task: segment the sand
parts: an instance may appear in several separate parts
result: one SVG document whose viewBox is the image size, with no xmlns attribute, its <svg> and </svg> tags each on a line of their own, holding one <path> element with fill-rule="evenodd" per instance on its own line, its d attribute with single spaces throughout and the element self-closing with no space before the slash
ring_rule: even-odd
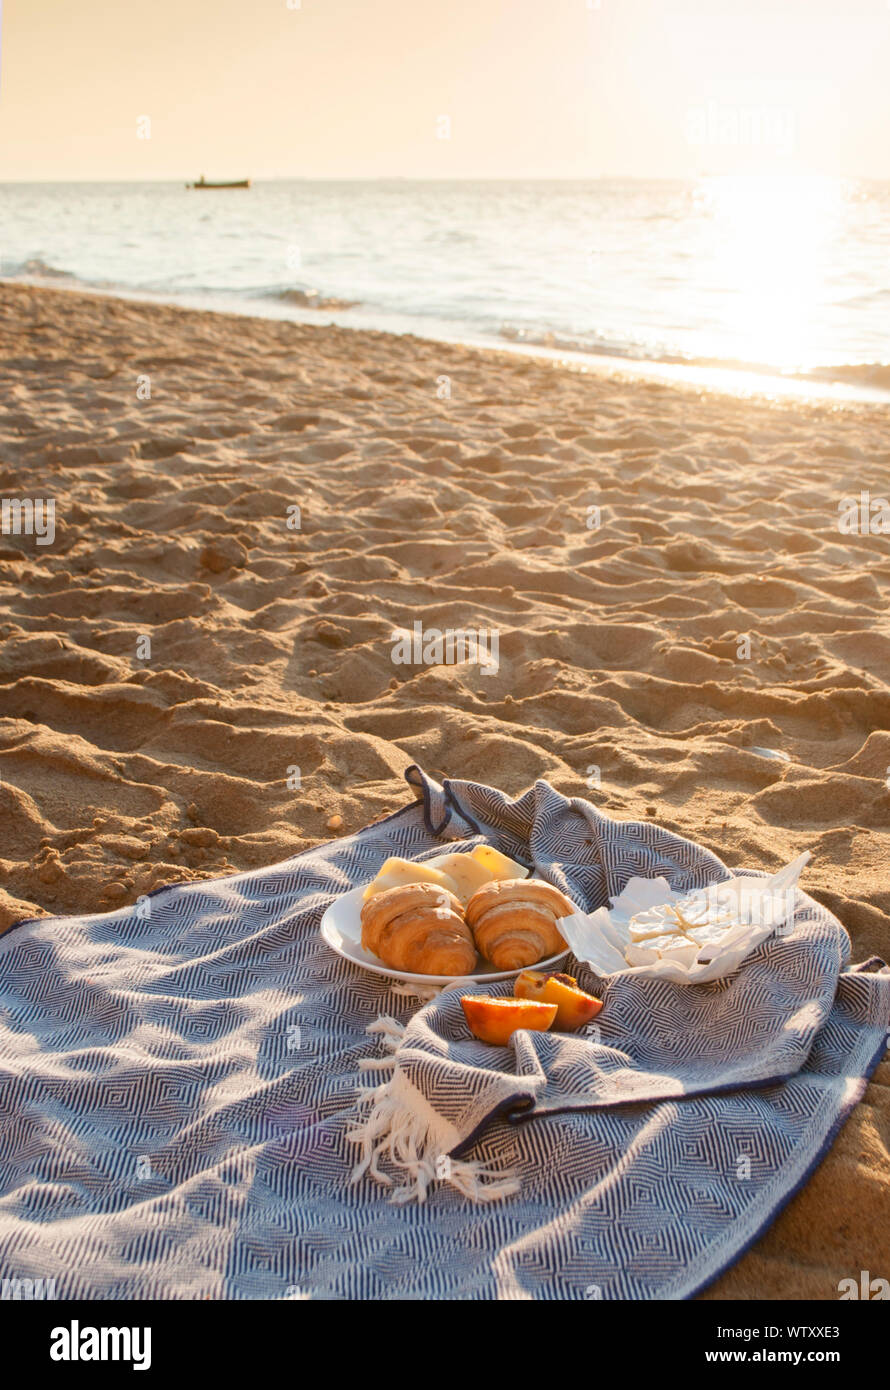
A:
<svg viewBox="0 0 890 1390">
<path fill-rule="evenodd" d="M 806 848 L 814 853 L 803 886 L 843 919 L 858 959 L 890 953 L 890 621 L 890 535 L 840 533 L 838 503 L 846 496 L 889 497 L 890 446 L 886 408 L 760 402 L 574 372 L 546 363 L 394 336 L 225 316 L 6 284 L 0 287 L 0 497 L 55 499 L 55 542 L 42 547 L 31 534 L 0 535 L 0 930 L 23 917 L 117 908 L 156 886 L 270 864 L 406 804 L 402 771 L 415 760 L 433 774 L 487 780 L 516 795 L 541 776 L 569 795 L 585 795 L 618 819 L 648 817 L 713 849 L 728 863 L 772 870 Z M 890 1276 L 890 1064 L 885 1060 L 824 1164 L 763 1239 L 708 1293 L 710 1297 L 818 1298 L 861 1269 Z M 423 627 L 497 629 L 500 667 L 394 665 L 392 632 Z"/>
</svg>

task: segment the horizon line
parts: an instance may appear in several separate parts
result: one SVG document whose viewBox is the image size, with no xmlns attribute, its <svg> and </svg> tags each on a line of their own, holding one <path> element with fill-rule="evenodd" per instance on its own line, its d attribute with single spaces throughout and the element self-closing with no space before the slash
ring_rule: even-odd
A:
<svg viewBox="0 0 890 1390">
<path fill-rule="evenodd" d="M 376 175 L 299 175 L 295 174 L 259 176 L 241 175 L 253 184 L 288 182 L 317 183 L 390 183 L 394 182 L 439 184 L 450 183 L 584 183 L 607 182 L 685 183 L 718 178 L 743 178 L 762 179 L 771 178 L 796 179 L 823 178 L 862 183 L 890 183 L 890 174 L 844 174 L 813 170 L 762 170 L 709 171 L 672 175 L 610 173 L 578 175 L 411 175 L 394 174 Z M 110 177 L 92 178 L 6 178 L 0 175 L 0 186 L 11 186 L 125 184 L 182 184 L 188 186 L 195 181 L 184 176 L 167 175 L 155 178 Z"/>
</svg>

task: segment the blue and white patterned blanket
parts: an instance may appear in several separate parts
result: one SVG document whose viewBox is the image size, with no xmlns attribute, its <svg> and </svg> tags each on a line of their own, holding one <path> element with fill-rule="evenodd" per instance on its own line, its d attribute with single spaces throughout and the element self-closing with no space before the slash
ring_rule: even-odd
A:
<svg viewBox="0 0 890 1390">
<path fill-rule="evenodd" d="M 851 970 L 847 935 L 835 918 L 801 893 L 794 933 L 763 945 L 732 980 L 693 988 L 650 981 L 613 982 L 599 1040 L 525 1034 L 504 1071 L 504 1053 L 467 1040 L 456 996 L 445 993 L 411 1016 L 419 1002 L 335 955 L 318 936 L 318 921 L 334 895 L 369 879 L 386 856 L 433 853 L 445 838 L 477 843 L 480 835 L 528 863 L 590 909 L 618 891 L 630 876 L 662 874 L 677 888 L 718 880 L 727 872 L 709 852 L 650 824 L 614 823 L 585 801 L 566 799 L 542 782 L 515 803 L 490 788 L 460 781 L 439 787 L 412 768 L 417 803 L 361 832 L 259 872 L 165 889 L 135 907 L 108 914 L 23 922 L 0 939 L 0 1271 L 4 1278 L 53 1278 L 59 1298 L 682 1298 L 704 1287 L 745 1250 L 820 1161 L 884 1050 L 890 1007 L 890 973 L 876 961 Z M 349 1183 L 358 1152 L 350 1134 L 360 1062 L 382 1053 L 366 1026 L 384 1014 L 406 1023 L 396 1068 L 460 1139 L 453 1155 L 517 1174 L 518 1191 L 489 1203 L 474 1203 L 447 1179 L 432 1184 L 424 1202 L 395 1203 L 369 1174 Z"/>
</svg>

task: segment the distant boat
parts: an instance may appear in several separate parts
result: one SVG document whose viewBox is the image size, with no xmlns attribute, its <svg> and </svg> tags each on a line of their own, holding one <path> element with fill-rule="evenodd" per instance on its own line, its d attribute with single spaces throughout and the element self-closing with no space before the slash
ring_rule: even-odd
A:
<svg viewBox="0 0 890 1390">
<path fill-rule="evenodd" d="M 230 189 L 245 189 L 250 188 L 250 180 L 246 179 L 238 181 L 224 182 L 207 182 L 202 174 L 200 179 L 195 183 L 186 185 L 186 189 L 205 189 L 209 190 Z"/>
</svg>

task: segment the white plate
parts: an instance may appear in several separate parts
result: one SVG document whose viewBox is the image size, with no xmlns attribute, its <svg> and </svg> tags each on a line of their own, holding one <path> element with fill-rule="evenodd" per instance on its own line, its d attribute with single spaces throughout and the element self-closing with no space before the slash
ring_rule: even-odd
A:
<svg viewBox="0 0 890 1390">
<path fill-rule="evenodd" d="M 395 979 L 429 985 L 443 985 L 458 981 L 491 983 L 520 975 L 522 969 L 499 971 L 489 964 L 474 973 L 458 977 L 408 973 L 387 967 L 376 957 L 362 947 L 360 915 L 364 885 L 337 896 L 325 913 L 320 928 L 322 937 L 339 955 L 376 974 Z M 534 964 L 533 969 L 546 969 L 563 960 L 568 953 L 568 948 L 559 954 Z"/>
</svg>

